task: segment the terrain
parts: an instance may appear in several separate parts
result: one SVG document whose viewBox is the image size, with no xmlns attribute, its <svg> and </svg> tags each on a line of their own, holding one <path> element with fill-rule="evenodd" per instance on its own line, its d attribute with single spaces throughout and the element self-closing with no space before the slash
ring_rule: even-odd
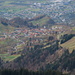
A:
<svg viewBox="0 0 75 75">
<path fill-rule="evenodd" d="M 37 0 L 31 0 L 33 1 L 27 0 L 12 0 L 14 1 L 6 0 L 0 0 L 0 74 L 2 75 L 6 75 L 4 74 L 9 72 L 8 71 L 13 74 L 15 73 L 20 75 L 22 74 L 35 75 L 40 75 L 46 74 L 46 75 L 50 74 L 55 75 L 62 75 L 64 74 L 75 75 L 75 36 L 75 1 L 73 0 L 66 0 L 68 1 L 62 0 L 41 0 L 35 1 Z M 9 73 L 8 75 L 10 75 Z M 25 71 L 27 72 L 24 72 Z"/>
<path fill-rule="evenodd" d="M 26 1 L 22 0 L 23 1 L 19 0 L 18 1 L 16 0 L 11 1 L 9 0 L 5 0 L 7 1 L 0 0 L 0 16 L 3 17 L 10 19 L 15 17 L 19 17 L 23 18 L 27 17 L 28 18 L 32 18 L 40 14 L 40 15 L 45 14 L 51 17 L 55 22 L 60 23 L 68 24 L 72 26 L 74 25 L 74 19 L 75 17 L 72 15 L 75 15 L 75 7 L 74 9 L 75 5 L 75 1 L 73 0 L 66 0 L 68 1 L 60 0 L 61 1 L 57 0 L 45 0 L 47 1 L 43 0 L 37 0 L 39 1 L 34 0 L 30 1 L 31 0 L 24 0 Z"/>
<path fill-rule="evenodd" d="M 53 25 L 52 22 L 48 25 L 50 26 L 44 25 L 49 23 L 47 22 L 51 20 L 51 21 L 53 20 L 48 17 L 48 19 L 47 16 L 43 15 L 39 15 L 41 16 L 36 17 L 33 19 L 34 18 L 30 19 L 23 19 L 19 17 L 16 17 L 10 20 L 4 18 L 0 18 L 0 57 L 5 61 L 11 61 L 15 59 L 21 55 L 21 52 L 29 41 L 28 41 L 30 37 L 34 37 L 35 38 L 34 42 L 36 39 L 41 39 L 39 41 L 43 38 L 47 38 L 45 37 L 44 36 L 43 34 L 43 37 L 39 35 L 41 35 L 43 31 L 41 30 L 42 28 L 39 27 L 43 27 L 46 26 L 44 27 L 49 27 Z M 40 25 L 40 23 L 37 27 L 37 24 L 32 23 L 36 21 L 40 21 L 44 19 L 47 18 L 46 20 L 47 21 L 41 22 L 44 23 Z M 36 38 L 33 36 L 38 36 L 38 35 L 40 36 Z M 38 29 L 39 28 L 40 28 L 40 30 Z M 33 31 L 34 28 L 34 33 Z M 37 33 L 36 31 L 37 29 Z M 45 32 L 46 34 L 46 31 Z M 38 41 L 37 42 L 38 44 Z"/>
<path fill-rule="evenodd" d="M 46 70 L 50 69 L 54 70 L 58 70 L 62 72 L 67 74 L 70 73 L 70 74 L 74 73 L 74 69 L 75 67 L 73 66 L 74 64 L 74 60 L 71 59 L 74 58 L 74 48 L 75 50 L 74 44 L 75 32 L 75 28 L 67 25 L 58 24 L 53 21 L 49 16 L 43 15 L 39 15 L 35 17 L 30 19 L 27 18 L 25 19 L 18 17 L 16 17 L 10 20 L 3 18 L 1 18 L 0 23 L 0 25 L 2 29 L 0 31 L 0 50 L 1 66 L 0 68 L 14 69 L 18 69 L 22 68 L 30 70 L 38 71 L 39 70 Z M 71 60 L 71 62 L 67 62 L 70 60 Z M 64 63 L 62 62 L 65 61 Z M 70 63 L 72 62 L 73 64 Z M 71 66 L 68 66 L 69 65 Z"/>
</svg>

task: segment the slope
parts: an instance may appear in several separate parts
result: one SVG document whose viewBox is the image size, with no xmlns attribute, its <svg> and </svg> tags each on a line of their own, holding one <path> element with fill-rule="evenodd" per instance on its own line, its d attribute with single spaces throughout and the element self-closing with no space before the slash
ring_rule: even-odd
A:
<svg viewBox="0 0 75 75">
<path fill-rule="evenodd" d="M 49 27 L 47 26 L 51 26 L 55 24 L 55 23 L 49 16 L 43 15 L 39 15 L 35 17 L 29 20 L 31 21 L 28 21 L 34 23 L 32 24 L 36 26 L 37 25 L 41 27 L 45 26 Z"/>
<path fill-rule="evenodd" d="M 0 30 L 1 34 L 3 32 L 10 32 L 14 30 L 15 28 L 11 26 L 6 26 L 1 23 L 0 24 Z"/>
<path fill-rule="evenodd" d="M 73 37 L 73 38 L 66 42 L 60 45 L 63 47 L 67 49 L 69 49 L 70 54 L 75 48 L 75 37 Z"/>
<path fill-rule="evenodd" d="M 36 45 L 35 44 L 34 49 L 29 50 L 27 49 L 26 51 L 26 46 L 23 52 L 20 57 L 19 57 L 13 61 L 10 62 L 4 65 L 5 69 L 6 68 L 14 69 L 23 68 L 31 70 L 36 70 L 34 71 L 39 70 L 42 68 L 45 68 L 45 65 L 49 63 L 54 63 L 57 59 L 61 57 L 64 52 L 64 50 L 63 49 L 59 50 L 58 46 L 57 41 L 52 41 L 54 42 L 48 43 L 45 45 Z M 10 66 L 11 64 L 11 68 Z"/>
<path fill-rule="evenodd" d="M 35 25 L 34 27 L 32 23 L 28 23 L 27 20 L 19 17 L 16 17 L 10 20 L 9 21 L 10 25 L 16 27 L 33 27 L 34 29 Z"/>
<path fill-rule="evenodd" d="M 75 51 L 74 51 L 71 53 L 68 52 L 68 49 L 61 57 L 58 61 L 59 62 L 56 62 L 54 66 L 56 69 L 57 70 L 58 69 L 62 71 L 64 73 L 69 73 L 69 75 L 75 75 Z"/>
</svg>

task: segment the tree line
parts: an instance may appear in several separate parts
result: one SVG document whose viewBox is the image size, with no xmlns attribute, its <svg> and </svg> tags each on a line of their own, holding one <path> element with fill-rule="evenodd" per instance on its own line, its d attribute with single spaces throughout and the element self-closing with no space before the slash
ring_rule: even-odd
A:
<svg viewBox="0 0 75 75">
<path fill-rule="evenodd" d="M 26 69 L 13 70 L 7 69 L 2 70 L 1 68 L 0 73 L 0 75 L 67 75 L 65 74 L 60 73 L 62 72 L 50 70 L 44 71 L 39 71 L 33 72 L 35 71 L 29 71 Z"/>
</svg>

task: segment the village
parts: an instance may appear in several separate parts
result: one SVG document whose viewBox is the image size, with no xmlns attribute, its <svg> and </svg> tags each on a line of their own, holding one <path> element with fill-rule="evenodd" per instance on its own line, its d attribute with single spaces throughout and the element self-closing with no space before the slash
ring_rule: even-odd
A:
<svg viewBox="0 0 75 75">
<path fill-rule="evenodd" d="M 33 45 L 37 45 L 41 43 L 42 40 L 43 42 L 43 39 L 46 39 L 50 36 L 54 36 L 52 35 L 56 36 L 56 35 L 64 32 L 63 29 L 63 27 L 61 26 L 56 26 L 49 28 L 49 29 L 44 26 L 43 28 L 30 29 L 28 28 L 17 28 L 12 32 L 6 32 L 1 34 L 3 35 L 0 35 L 0 41 L 5 40 L 8 38 L 9 39 L 17 40 L 18 41 L 14 47 L 13 45 L 13 49 L 10 50 L 12 50 L 11 53 L 11 55 L 13 51 L 17 51 L 17 48 L 18 50 L 22 48 L 21 46 L 24 45 L 27 46 L 27 45 L 30 41 Z M 20 48 L 17 47 L 19 47 L 20 45 Z M 7 51 L 9 51 L 8 49 Z"/>
<path fill-rule="evenodd" d="M 37 37 L 50 36 L 52 34 L 59 34 L 65 32 L 63 29 L 63 26 L 54 26 L 50 28 L 46 28 L 46 26 L 42 27 L 44 28 L 37 28 L 33 29 L 27 28 L 23 27 L 25 28 L 17 28 L 13 30 L 15 31 L 2 33 L 2 35 L 0 35 L 0 40 L 8 38 L 18 39 L 17 38 L 19 39 L 20 38 L 25 38 L 25 37 L 29 38 L 33 38 L 33 37 L 37 38 Z"/>
<path fill-rule="evenodd" d="M 33 52 L 31 51 L 36 50 L 37 47 L 40 47 L 39 50 L 40 48 L 43 49 L 47 48 L 56 43 L 57 40 L 59 40 L 61 35 L 65 34 L 71 30 L 72 30 L 70 26 L 58 25 L 54 25 L 50 27 L 47 27 L 46 25 L 41 27 L 37 26 L 36 28 L 22 27 L 20 27 L 16 28 L 16 27 L 11 30 L 7 29 L 5 30 L 7 31 L 0 31 L 0 58 L 1 58 L 5 61 L 11 61 L 22 55 L 24 54 L 24 55 L 28 53 L 26 52 Z M 11 59 L 12 57 L 12 60 Z"/>
</svg>

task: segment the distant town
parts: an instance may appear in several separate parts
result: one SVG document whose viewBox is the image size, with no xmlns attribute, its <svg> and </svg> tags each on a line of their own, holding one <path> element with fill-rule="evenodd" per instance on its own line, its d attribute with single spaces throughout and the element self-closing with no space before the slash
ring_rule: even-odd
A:
<svg viewBox="0 0 75 75">
<path fill-rule="evenodd" d="M 51 17 L 51 18 L 54 19 L 56 22 L 58 22 L 58 23 L 66 23 L 66 24 L 68 23 L 71 24 L 72 23 L 70 18 L 74 14 L 75 11 L 75 5 L 74 5 L 74 2 L 71 2 L 71 1 L 65 1 L 65 2 L 57 1 L 55 2 L 55 1 L 43 1 L 41 2 L 40 0 L 39 2 L 34 2 L 35 1 L 27 2 L 26 4 L 24 1 L 18 1 L 18 2 L 13 1 L 13 2 L 10 1 L 9 3 L 6 1 L 5 3 L 8 3 L 4 5 L 4 7 L 0 8 L 0 15 L 1 15 L 1 17 L 4 17 L 10 19 L 14 17 L 22 17 L 22 18 L 26 18 L 27 17 L 27 18 L 32 18 L 33 17 L 43 13 L 43 14 L 46 14 Z M 5 6 L 6 5 L 8 4 L 8 6 Z M 71 4 L 73 4 L 71 5 Z M 67 12 L 69 12 L 67 13 Z M 67 15 L 69 15 L 67 16 Z M 15 8 L 14 7 L 15 7 Z M 66 15 L 66 16 L 65 15 Z M 67 20 L 68 19 L 68 20 Z M 68 22 L 69 21 L 69 22 Z"/>
</svg>

